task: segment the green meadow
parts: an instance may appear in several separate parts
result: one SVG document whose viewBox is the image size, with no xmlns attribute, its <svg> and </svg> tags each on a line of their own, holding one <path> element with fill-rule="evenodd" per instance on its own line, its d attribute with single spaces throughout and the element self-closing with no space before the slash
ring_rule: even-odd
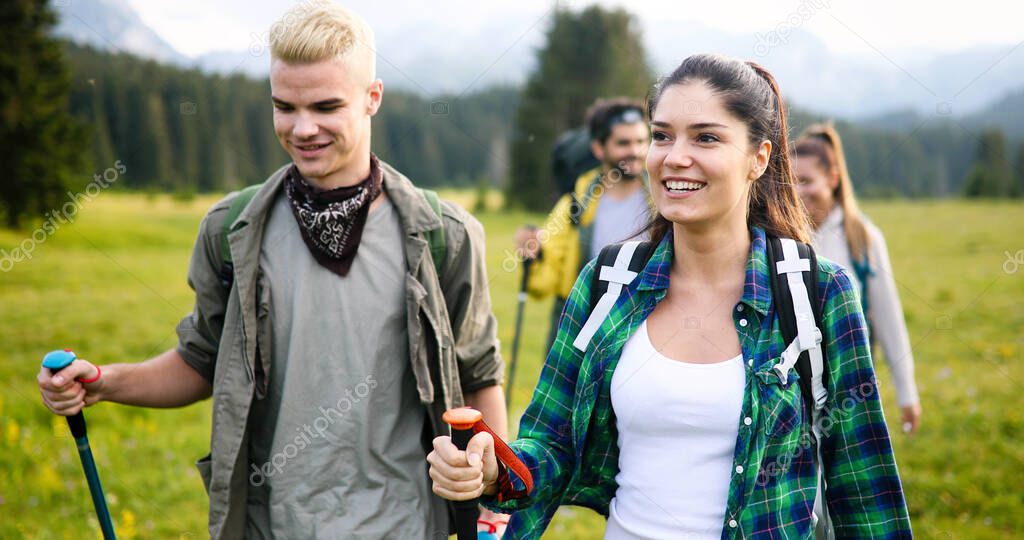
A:
<svg viewBox="0 0 1024 540">
<path fill-rule="evenodd" d="M 914 437 L 893 433 L 894 444 L 916 534 L 923 538 L 1008 538 L 1024 530 L 1024 263 L 1024 203 L 868 201 L 864 209 L 886 233 L 914 349 L 924 414 L 921 431 Z M 83 357 L 99 363 L 140 361 L 175 345 L 174 325 L 192 308 L 192 296 L 184 278 L 198 222 L 215 197 L 180 200 L 165 196 L 105 193 L 83 206 L 72 224 L 61 224 L 50 234 L 33 234 L 33 229 L 0 232 L 0 257 L 20 248 L 26 259 L 9 264 L 0 261 L 0 468 L 0 538 L 99 538 L 99 531 L 73 442 L 63 419 L 50 414 L 41 403 L 34 381 L 44 352 L 71 346 Z M 206 496 L 193 461 L 208 452 L 210 401 L 181 409 L 156 411 L 101 403 L 87 410 L 91 441 L 120 538 L 206 538 Z M 499 212 L 497 198 L 478 216 L 487 230 L 491 291 L 506 360 L 511 347 L 519 274 L 506 263 L 515 229 L 525 222 L 541 223 L 543 215 Z M 530 396 L 542 361 L 551 303 L 530 301 L 527 305 L 513 404 L 513 429 Z M 549 530 L 548 538 L 601 538 L 604 519 L 585 508 L 563 508 Z M 884 361 L 878 360 L 879 377 L 890 425 L 899 426 L 898 412 Z M 474 195 L 460 192 L 448 194 L 471 208 Z"/>
</svg>

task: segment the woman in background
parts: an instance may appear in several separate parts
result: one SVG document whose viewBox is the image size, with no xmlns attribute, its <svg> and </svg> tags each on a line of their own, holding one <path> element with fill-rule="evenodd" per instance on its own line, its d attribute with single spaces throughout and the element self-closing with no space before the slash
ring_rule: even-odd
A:
<svg viewBox="0 0 1024 540">
<path fill-rule="evenodd" d="M 809 126 L 795 142 L 795 167 L 800 195 L 810 215 L 814 228 L 812 244 L 818 254 L 838 263 L 849 270 L 848 274 L 859 292 L 869 325 L 872 344 L 879 343 L 891 372 L 901 412 L 904 433 L 913 433 L 917 431 L 921 415 L 921 408 L 914 376 L 914 363 L 908 334 L 884 236 L 858 209 L 840 138 L 834 127 L 829 123 Z"/>
</svg>

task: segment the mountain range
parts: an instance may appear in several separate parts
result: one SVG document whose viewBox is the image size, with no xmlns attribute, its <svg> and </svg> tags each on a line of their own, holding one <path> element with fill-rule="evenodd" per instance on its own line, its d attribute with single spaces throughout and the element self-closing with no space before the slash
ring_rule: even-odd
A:
<svg viewBox="0 0 1024 540">
<path fill-rule="evenodd" d="M 776 75 L 788 100 L 806 111 L 886 127 L 910 129 L 924 121 L 955 121 L 965 126 L 997 125 L 1016 137 L 1024 134 L 1024 44 L 976 47 L 954 52 L 916 51 L 893 56 L 881 51 L 865 57 L 834 54 L 821 39 L 797 26 L 764 33 L 729 33 L 694 22 L 681 26 L 678 21 L 663 20 L 642 22 L 643 39 L 649 63 L 659 73 L 667 73 L 684 57 L 695 52 L 712 51 L 761 62 Z M 536 49 L 543 44 L 547 19 L 520 15 L 496 18 L 475 28 L 412 23 L 378 33 L 378 73 L 388 87 L 412 91 L 423 95 L 462 94 L 494 84 L 523 84 L 533 67 Z M 196 67 L 207 73 L 242 73 L 259 79 L 268 75 L 269 63 L 265 43 L 248 43 L 236 51 L 215 51 L 193 58 L 180 53 L 154 30 L 145 24 L 126 0 L 79 0 L 55 3 L 61 20 L 55 32 L 62 37 L 103 50 L 127 52 L 184 67 Z"/>
</svg>

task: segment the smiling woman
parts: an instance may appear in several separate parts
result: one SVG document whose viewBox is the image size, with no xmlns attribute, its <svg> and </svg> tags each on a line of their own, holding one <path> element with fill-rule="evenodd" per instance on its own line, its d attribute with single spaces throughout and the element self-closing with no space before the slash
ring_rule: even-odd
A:
<svg viewBox="0 0 1024 540">
<path fill-rule="evenodd" d="M 586 265 L 567 299 L 555 339 L 512 449 L 528 467 L 535 489 L 525 496 L 520 490 L 523 480 L 496 466 L 493 449 L 484 444 L 482 468 L 459 463 L 447 438 L 437 438 L 430 458 L 436 493 L 458 500 L 484 494 L 492 508 L 515 512 L 508 529 L 515 538 L 540 538 L 560 504 L 588 506 L 608 517 L 605 539 L 662 538 L 808 538 L 817 531 L 826 537 L 910 537 L 910 523 L 877 392 L 862 312 L 849 278 L 837 265 L 820 258 L 813 273 L 817 306 L 825 373 L 814 379 L 827 390 L 805 406 L 797 370 L 780 370 L 780 352 L 787 349 L 774 303 L 767 247 L 770 236 L 808 242 L 809 225 L 795 188 L 789 156 L 785 105 L 773 76 L 756 64 L 713 55 L 694 55 L 654 86 L 648 106 L 653 137 L 646 161 L 657 218 L 649 225 L 654 248 L 645 264 L 600 268 L 601 280 L 620 280 L 622 291 L 589 340 L 578 341 L 591 314 L 597 260 Z M 813 426 L 811 410 L 835 420 L 827 429 Z"/>
</svg>

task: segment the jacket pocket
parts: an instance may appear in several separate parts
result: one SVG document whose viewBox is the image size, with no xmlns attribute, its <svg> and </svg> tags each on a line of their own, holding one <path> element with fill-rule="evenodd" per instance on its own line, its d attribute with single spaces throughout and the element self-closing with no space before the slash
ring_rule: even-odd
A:
<svg viewBox="0 0 1024 540">
<path fill-rule="evenodd" d="M 436 391 L 430 368 L 431 364 L 427 335 L 429 330 L 425 322 L 429 323 L 424 307 L 427 293 L 423 285 L 410 274 L 406 274 L 405 283 L 407 319 L 407 326 L 411 367 L 417 383 L 417 389 L 421 403 L 434 403 Z M 436 382 L 443 385 L 443 379 Z"/>
<path fill-rule="evenodd" d="M 198 470 L 205 489 L 209 496 L 209 493 L 212 475 L 212 454 L 208 454 L 196 461 L 195 465 Z"/>
<path fill-rule="evenodd" d="M 804 412 L 798 374 L 794 368 L 789 371 L 787 380 L 783 382 L 779 374 L 773 368 L 776 362 L 770 362 L 759 370 L 756 376 L 762 414 L 764 418 L 764 426 L 770 438 L 785 438 L 796 432 L 803 420 Z"/>
<path fill-rule="evenodd" d="M 458 366 L 455 360 L 451 339 L 446 320 L 439 320 L 436 314 L 432 312 L 429 303 L 425 303 L 420 306 L 421 322 L 421 356 L 419 361 L 424 363 L 427 373 L 435 373 L 442 387 L 442 392 L 453 400 L 453 405 L 458 406 L 464 405 Z"/>
</svg>

